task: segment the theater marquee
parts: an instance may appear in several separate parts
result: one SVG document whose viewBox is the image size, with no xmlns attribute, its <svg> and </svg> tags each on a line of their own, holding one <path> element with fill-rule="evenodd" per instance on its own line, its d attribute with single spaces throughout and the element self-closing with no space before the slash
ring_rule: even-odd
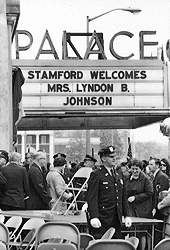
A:
<svg viewBox="0 0 170 250">
<path fill-rule="evenodd" d="M 128 110 L 148 109 L 152 110 L 165 108 L 168 100 L 168 92 L 167 85 L 165 81 L 165 69 L 161 61 L 157 60 L 130 60 L 126 61 L 106 60 L 14 60 L 12 64 L 21 68 L 25 78 L 25 83 L 22 88 L 23 94 L 23 106 L 26 111 L 35 110 L 45 112 L 49 112 L 53 111 L 58 112 L 70 112 L 111 111 L 122 109 Z"/>
</svg>

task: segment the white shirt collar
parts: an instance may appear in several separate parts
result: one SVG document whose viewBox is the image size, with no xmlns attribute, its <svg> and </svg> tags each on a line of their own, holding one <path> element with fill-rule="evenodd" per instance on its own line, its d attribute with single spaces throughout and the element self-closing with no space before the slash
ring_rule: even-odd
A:
<svg viewBox="0 0 170 250">
<path fill-rule="evenodd" d="M 153 175 L 154 177 L 154 179 L 157 173 L 160 169 L 157 169 Z"/>
<path fill-rule="evenodd" d="M 112 176 L 111 171 L 111 169 L 114 169 L 112 168 L 110 168 L 105 166 L 105 167 L 111 176 Z"/>
</svg>

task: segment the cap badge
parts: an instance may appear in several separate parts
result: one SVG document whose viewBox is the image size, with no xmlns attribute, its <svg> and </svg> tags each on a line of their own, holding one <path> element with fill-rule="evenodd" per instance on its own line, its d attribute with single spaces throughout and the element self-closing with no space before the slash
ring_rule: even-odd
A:
<svg viewBox="0 0 170 250">
<path fill-rule="evenodd" d="M 114 152 L 114 151 L 113 147 L 109 147 L 110 152 Z"/>
</svg>

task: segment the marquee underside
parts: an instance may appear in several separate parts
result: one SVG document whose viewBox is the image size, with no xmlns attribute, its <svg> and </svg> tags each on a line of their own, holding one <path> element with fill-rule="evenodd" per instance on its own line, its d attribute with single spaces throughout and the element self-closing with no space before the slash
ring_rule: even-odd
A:
<svg viewBox="0 0 170 250">
<path fill-rule="evenodd" d="M 27 115 L 21 119 L 18 125 L 18 130 L 80 130 L 87 129 L 85 130 L 92 129 L 134 129 L 139 127 L 144 126 L 157 122 L 161 121 L 168 117 L 168 115 L 144 115 L 136 116 L 138 115 L 133 116 L 125 115 L 117 114 L 119 115 L 112 115 L 92 116 L 85 117 L 80 114 L 78 115 L 71 114 L 66 116 L 66 115 L 55 116 L 55 115 L 46 116 L 42 115 L 36 115 Z"/>
</svg>

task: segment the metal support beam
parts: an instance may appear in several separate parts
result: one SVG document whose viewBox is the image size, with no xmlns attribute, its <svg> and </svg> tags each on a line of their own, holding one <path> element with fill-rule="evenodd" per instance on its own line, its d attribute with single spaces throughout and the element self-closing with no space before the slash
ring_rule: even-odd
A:
<svg viewBox="0 0 170 250">
<path fill-rule="evenodd" d="M 19 20 L 20 12 L 20 1 L 18 0 L 6 0 L 6 13 L 8 26 L 9 24 L 11 27 L 11 39 L 13 42 L 13 40 L 17 26 Z"/>
</svg>

